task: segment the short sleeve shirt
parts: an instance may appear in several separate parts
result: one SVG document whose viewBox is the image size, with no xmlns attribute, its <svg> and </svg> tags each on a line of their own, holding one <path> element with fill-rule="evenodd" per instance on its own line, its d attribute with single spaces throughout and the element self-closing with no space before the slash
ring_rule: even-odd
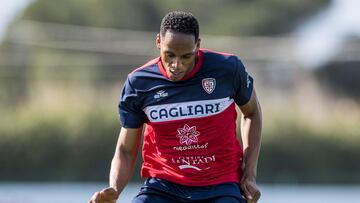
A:
<svg viewBox="0 0 360 203">
<path fill-rule="evenodd" d="M 122 91 L 119 103 L 120 122 L 122 127 L 129 128 L 136 128 L 146 124 L 144 135 L 143 154 L 143 163 L 141 173 L 143 177 L 155 177 L 190 186 L 201 186 L 217 184 L 227 182 L 238 182 L 242 174 L 240 165 L 242 158 L 242 149 L 236 135 L 236 121 L 237 115 L 235 105 L 245 105 L 250 99 L 253 88 L 253 78 L 249 75 L 240 59 L 236 56 L 202 49 L 198 53 L 198 60 L 194 68 L 183 80 L 174 82 L 169 80 L 159 57 L 153 60 L 129 74 Z"/>
</svg>

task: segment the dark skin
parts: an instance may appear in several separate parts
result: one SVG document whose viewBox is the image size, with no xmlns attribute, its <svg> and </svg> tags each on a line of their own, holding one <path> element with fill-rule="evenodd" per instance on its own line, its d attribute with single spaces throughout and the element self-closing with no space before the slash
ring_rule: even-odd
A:
<svg viewBox="0 0 360 203">
<path fill-rule="evenodd" d="M 174 81 L 178 81 L 182 79 L 186 74 L 192 71 L 196 63 L 197 59 L 197 55 L 200 45 L 200 38 L 196 42 L 194 36 L 186 34 L 178 33 L 167 31 L 164 36 L 157 35 L 156 40 L 156 46 L 160 51 L 160 55 L 163 65 L 170 80 Z"/>
<path fill-rule="evenodd" d="M 243 167 L 244 173 L 240 184 L 248 203 L 256 203 L 260 197 L 260 191 L 256 183 L 257 162 L 260 148 L 261 130 L 261 123 L 262 123 L 260 106 L 257 99 L 255 91 L 253 91 L 251 98 L 249 102 L 239 107 L 242 113 L 241 132 L 244 151 L 244 158 Z M 110 186 L 100 191 L 95 193 L 89 201 L 89 203 L 115 203 L 120 194 L 132 176 L 139 148 L 140 141 L 142 138 L 142 130 L 143 126 L 136 128 L 121 128 L 114 156 L 112 161 L 110 173 Z M 200 39 L 196 40 L 194 35 L 178 33 L 167 31 L 162 37 L 159 33 L 155 39 L 156 47 L 160 50 L 160 54 L 163 65 L 170 81 L 180 81 L 188 73 L 192 71 L 197 61 L 197 54 L 200 47 Z"/>
</svg>

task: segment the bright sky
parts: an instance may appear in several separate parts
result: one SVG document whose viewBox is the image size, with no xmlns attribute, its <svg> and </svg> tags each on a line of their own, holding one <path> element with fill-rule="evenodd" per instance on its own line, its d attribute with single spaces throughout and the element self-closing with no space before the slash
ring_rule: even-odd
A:
<svg viewBox="0 0 360 203">
<path fill-rule="evenodd" d="M 2 39 L 3 38 L 7 27 L 16 16 L 25 8 L 27 4 L 31 2 L 33 0 L 3 0 L 2 2 L 1 0 L 0 13 L 0 39 Z"/>
<path fill-rule="evenodd" d="M 309 67 L 316 67 L 324 64 L 327 60 L 336 55 L 342 46 L 346 36 L 360 36 L 360 0 L 333 0 L 333 1 L 329 8 L 317 16 L 308 23 L 300 27 L 297 32 L 300 36 L 298 43 L 298 53 L 305 65 Z"/>
</svg>

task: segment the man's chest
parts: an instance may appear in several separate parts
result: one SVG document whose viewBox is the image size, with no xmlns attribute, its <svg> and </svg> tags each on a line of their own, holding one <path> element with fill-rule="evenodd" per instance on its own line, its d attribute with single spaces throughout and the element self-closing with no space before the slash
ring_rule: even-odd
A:
<svg viewBox="0 0 360 203">
<path fill-rule="evenodd" d="M 185 81 L 177 82 L 162 81 L 164 82 L 157 82 L 155 85 L 151 86 L 141 93 L 141 103 L 143 109 L 147 107 L 159 105 L 182 103 L 204 101 L 214 100 L 221 99 L 233 96 L 234 90 L 231 78 L 209 75 L 201 75 Z"/>
<path fill-rule="evenodd" d="M 203 77 L 197 77 L 187 81 L 175 83 L 170 83 L 158 84 L 143 94 L 142 101 L 142 107 L 150 122 L 157 122 L 170 121 L 180 119 L 198 118 L 217 114 L 224 110 L 232 103 L 233 89 L 230 78 L 228 79 L 221 77 L 212 77 L 207 75 Z"/>
</svg>

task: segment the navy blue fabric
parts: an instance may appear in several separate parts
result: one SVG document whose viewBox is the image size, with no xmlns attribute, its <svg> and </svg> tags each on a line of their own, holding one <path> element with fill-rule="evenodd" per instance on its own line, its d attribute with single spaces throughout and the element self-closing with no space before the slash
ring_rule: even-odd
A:
<svg viewBox="0 0 360 203">
<path fill-rule="evenodd" d="M 237 60 L 236 65 L 237 65 L 236 72 L 234 76 L 234 81 L 235 93 L 234 97 L 233 97 L 237 105 L 241 106 L 242 105 L 246 104 L 250 99 L 252 93 L 253 85 L 253 79 L 247 72 L 243 64 L 240 60 Z"/>
<path fill-rule="evenodd" d="M 198 72 L 192 77 L 186 80 L 173 82 L 163 76 L 157 64 L 153 64 L 139 69 L 131 73 L 128 77 L 124 85 L 119 101 L 118 109 L 120 116 L 120 123 L 122 127 L 132 128 L 136 128 L 147 122 L 147 117 L 143 110 L 145 107 L 157 105 L 177 103 L 182 102 L 206 100 L 224 98 L 228 97 L 234 99 L 237 105 L 245 105 L 250 99 L 253 88 L 253 79 L 246 71 L 244 66 L 239 58 L 233 55 L 225 55 L 203 50 L 202 60 L 202 64 Z M 203 91 L 202 82 L 204 78 L 213 78 L 216 82 L 216 86 L 213 92 L 209 94 Z M 169 96 L 157 98 L 153 96 L 160 91 L 166 92 Z"/>
<path fill-rule="evenodd" d="M 174 197 L 170 197 L 162 194 L 158 192 L 149 193 L 149 192 L 147 193 L 141 193 L 134 198 L 132 202 L 133 203 L 171 203 L 179 203 L 183 201 L 177 201 Z"/>
<path fill-rule="evenodd" d="M 121 125 L 121 126 L 126 127 L 131 127 L 135 128 L 139 127 L 144 123 L 146 119 L 146 115 L 145 114 L 142 110 L 141 108 L 141 104 L 139 102 L 138 95 L 135 89 L 133 87 L 128 77 L 127 80 L 126 79 L 120 98 L 118 111 L 119 110 Z"/>
<path fill-rule="evenodd" d="M 134 198 L 133 203 L 145 203 L 180 202 L 188 202 L 200 203 L 204 202 L 223 203 L 246 203 L 243 197 L 238 183 L 224 183 L 212 186 L 192 187 L 181 185 L 157 178 L 148 178 L 145 182 L 138 195 Z"/>
</svg>

